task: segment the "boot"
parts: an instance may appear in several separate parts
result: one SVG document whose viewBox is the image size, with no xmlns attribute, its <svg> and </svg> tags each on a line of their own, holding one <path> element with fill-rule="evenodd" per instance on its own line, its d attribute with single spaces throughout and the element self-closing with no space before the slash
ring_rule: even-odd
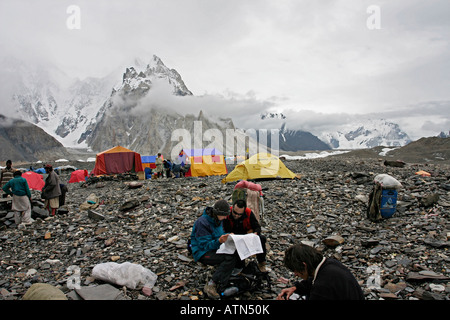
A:
<svg viewBox="0 0 450 320">
<path fill-rule="evenodd" d="M 266 266 L 266 262 L 264 260 L 263 262 L 259 262 L 258 265 L 258 267 L 261 272 L 267 272 Z"/>
<path fill-rule="evenodd" d="M 203 290 L 207 295 L 209 298 L 214 299 L 219 299 L 220 297 L 220 296 L 217 291 L 216 284 L 213 282 L 215 281 L 210 280 L 205 286 Z"/>
</svg>

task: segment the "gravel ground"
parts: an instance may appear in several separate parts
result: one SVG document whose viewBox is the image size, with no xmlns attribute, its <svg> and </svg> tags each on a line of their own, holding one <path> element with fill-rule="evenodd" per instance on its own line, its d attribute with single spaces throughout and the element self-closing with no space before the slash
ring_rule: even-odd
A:
<svg viewBox="0 0 450 320">
<path fill-rule="evenodd" d="M 368 300 L 448 300 L 450 296 L 448 256 L 449 236 L 450 174 L 448 165 L 443 163 L 408 164 L 402 168 L 385 166 L 377 157 L 362 159 L 341 156 L 313 160 L 285 161 L 285 165 L 301 177 L 293 180 L 267 180 L 258 182 L 264 188 L 265 212 L 262 222 L 263 230 L 268 239 L 268 265 L 272 282 L 271 290 L 266 289 L 240 295 L 237 300 L 271 300 L 294 280 L 293 274 L 282 265 L 285 250 L 291 245 L 301 241 L 314 246 L 326 256 L 336 258 L 349 267 L 359 282 Z M 131 187 L 133 177 L 121 176 L 111 179 L 88 183 L 69 184 L 64 209 L 54 217 L 48 217 L 41 211 L 33 214 L 35 221 L 32 226 L 20 229 L 12 223 L 6 207 L 0 213 L 0 300 L 20 300 L 33 283 L 47 283 L 62 290 L 69 299 L 83 299 L 70 285 L 74 268 L 78 268 L 81 288 L 92 288 L 106 283 L 92 276 L 92 269 L 99 264 L 109 262 L 131 262 L 142 266 L 159 276 L 150 294 L 140 288 L 132 289 L 113 284 L 121 299 L 140 300 L 205 300 L 203 288 L 213 269 L 194 262 L 186 249 L 186 242 L 194 222 L 206 206 L 212 206 L 217 199 L 229 200 L 235 183 L 221 184 L 222 177 L 216 177 L 145 180 L 140 187 Z M 393 217 L 376 223 L 366 219 L 367 196 L 372 189 L 374 176 L 381 173 L 390 174 L 402 183 L 403 187 L 399 192 L 397 211 Z M 98 198 L 97 206 L 90 209 L 101 215 L 96 217 L 82 208 L 91 193 Z M 62 165 L 73 165 L 81 169 L 92 169 L 93 163 L 70 162 Z M 342 237 L 342 243 L 334 244 L 324 241 L 332 236 Z M 70 172 L 61 172 L 61 182 L 67 184 Z M 415 174 L 420 169 L 431 173 L 432 177 L 423 177 Z M 433 195 L 439 200 L 424 205 L 423 200 Z M 39 200 L 41 192 L 33 191 L 33 199 Z M 35 208 L 39 208 L 39 202 L 35 202 Z M 229 165 L 229 172 L 235 167 Z"/>
</svg>

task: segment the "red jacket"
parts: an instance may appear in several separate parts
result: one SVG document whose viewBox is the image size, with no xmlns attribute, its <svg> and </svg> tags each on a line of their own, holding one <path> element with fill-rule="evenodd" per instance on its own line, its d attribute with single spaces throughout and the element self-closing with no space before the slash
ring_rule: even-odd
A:
<svg viewBox="0 0 450 320">
<path fill-rule="evenodd" d="M 233 219 L 232 215 L 233 207 L 230 207 L 231 214 L 223 221 L 223 228 L 227 233 L 244 234 L 248 233 L 249 231 L 256 232 L 260 235 L 261 227 L 256 218 L 256 217 L 250 208 L 246 208 L 243 215 L 237 220 Z"/>
</svg>

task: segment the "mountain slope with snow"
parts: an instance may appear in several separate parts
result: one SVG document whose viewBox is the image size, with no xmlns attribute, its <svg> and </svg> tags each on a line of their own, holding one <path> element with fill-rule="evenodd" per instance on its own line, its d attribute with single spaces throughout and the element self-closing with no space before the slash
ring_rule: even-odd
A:
<svg viewBox="0 0 450 320">
<path fill-rule="evenodd" d="M 15 115 L 38 126 L 54 137 L 66 147 L 79 146 L 77 141 L 88 125 L 96 115 L 99 108 L 109 96 L 113 87 L 117 81 L 117 76 L 113 74 L 102 78 L 90 78 L 82 80 L 70 77 L 52 65 L 44 64 L 37 64 L 29 65 L 12 57 L 2 63 L 7 63 L 9 67 L 1 72 L 8 81 L 8 89 L 3 92 L 11 97 L 7 110 L 2 111 L 8 115 L 14 110 Z"/>
<path fill-rule="evenodd" d="M 177 105 L 177 99 L 193 96 L 176 70 L 168 68 L 159 57 L 154 56 L 147 62 L 138 59 L 103 78 L 72 79 L 51 65 L 27 65 L 13 59 L 7 62 L 8 67 L 3 71 L 4 77 L 2 84 L 9 88 L 2 92 L 12 92 L 11 97 L 10 110 L 15 110 L 22 119 L 37 125 L 54 137 L 66 147 L 91 148 L 95 151 L 100 151 L 118 144 L 148 153 L 152 153 L 172 147 L 171 134 L 178 129 L 184 129 L 192 133 L 194 121 L 201 121 L 204 130 L 213 129 L 221 130 L 224 138 L 226 129 L 235 129 L 232 118 L 219 118 L 211 108 L 198 115 L 186 114 Z M 279 128 L 279 149 L 285 151 L 371 148 L 378 145 L 393 146 L 403 146 L 411 140 L 396 124 L 383 120 L 364 121 L 338 131 L 326 133 L 317 136 L 305 131 L 286 128 L 287 115 L 281 113 L 261 113 L 259 120 L 272 123 Z M 170 100 L 174 107 L 167 107 L 167 96 L 178 98 Z M 234 139 L 241 141 L 246 139 L 240 133 Z"/>
<path fill-rule="evenodd" d="M 104 150 L 116 145 L 122 145 L 145 155 L 161 152 L 168 158 L 176 147 L 191 148 L 214 147 L 226 154 L 236 154 L 231 150 L 226 150 L 225 140 L 227 129 L 235 130 L 235 128 L 231 118 L 221 118 L 202 111 L 197 116 L 190 114 L 182 114 L 175 105 L 174 108 L 160 107 L 159 101 L 171 95 L 179 97 L 192 96 L 192 93 L 188 90 L 181 77 L 175 70 L 167 68 L 158 57 L 154 56 L 152 62 L 146 65 L 142 64 L 127 68 L 122 78 L 122 83 L 116 86 L 109 97 L 101 107 L 95 119 L 87 128 L 86 132 L 81 138 L 79 142 L 84 142 L 94 151 Z M 210 142 L 205 137 L 207 132 L 215 134 L 218 138 L 213 140 L 214 146 L 210 146 Z M 234 139 L 236 145 L 240 142 L 245 141 L 245 136 L 238 132 Z"/>
<path fill-rule="evenodd" d="M 328 144 L 334 149 L 359 149 L 372 148 L 378 146 L 398 147 L 407 145 L 411 140 L 405 132 L 396 124 L 383 119 L 362 121 L 361 122 L 346 126 L 343 130 L 334 132 L 325 133 L 319 136 L 320 139 Z"/>
</svg>

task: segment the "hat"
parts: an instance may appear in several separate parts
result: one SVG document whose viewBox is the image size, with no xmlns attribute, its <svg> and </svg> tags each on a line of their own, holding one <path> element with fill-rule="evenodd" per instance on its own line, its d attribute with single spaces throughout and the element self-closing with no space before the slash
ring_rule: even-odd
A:
<svg viewBox="0 0 450 320">
<path fill-rule="evenodd" d="M 213 209 L 216 215 L 223 216 L 228 216 L 230 213 L 230 207 L 227 201 L 223 200 L 218 200 L 214 205 Z"/>
<path fill-rule="evenodd" d="M 43 167 L 46 168 L 52 168 L 52 165 L 48 164 L 47 164 Z"/>
</svg>

